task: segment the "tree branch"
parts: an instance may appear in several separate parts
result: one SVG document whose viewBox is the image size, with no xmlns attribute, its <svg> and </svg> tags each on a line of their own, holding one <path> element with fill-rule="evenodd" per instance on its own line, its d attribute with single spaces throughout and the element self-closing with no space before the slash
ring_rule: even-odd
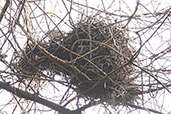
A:
<svg viewBox="0 0 171 114">
<path fill-rule="evenodd" d="M 3 8 L 1 13 L 0 14 L 0 22 L 1 22 L 6 11 L 9 5 L 10 1 L 11 0 L 6 0 L 6 2 Z"/>
<path fill-rule="evenodd" d="M 97 104 L 99 103 L 95 101 L 89 103 L 88 104 L 81 107 L 75 110 L 75 112 L 79 112 L 81 114 L 81 112 L 88 108 Z"/>
<path fill-rule="evenodd" d="M 133 108 L 138 109 L 139 109 L 152 112 L 156 114 L 165 114 L 163 113 L 152 109 L 139 106 L 133 104 L 127 103 L 127 105 Z"/>
<path fill-rule="evenodd" d="M 29 93 L 25 91 L 23 91 L 17 88 L 13 87 L 12 87 L 7 83 L 0 81 L 0 89 L 3 89 L 7 90 L 7 91 L 12 93 L 21 98 L 25 98 L 25 99 L 33 101 L 41 104 L 55 110 L 56 111 L 57 111 L 62 114 L 75 114 L 77 113 L 73 113 L 76 111 L 72 111 L 61 106 L 50 101 L 46 100 L 42 98 L 37 95 Z M 82 114 L 80 113 L 82 112 L 78 113 L 78 114 Z"/>
</svg>

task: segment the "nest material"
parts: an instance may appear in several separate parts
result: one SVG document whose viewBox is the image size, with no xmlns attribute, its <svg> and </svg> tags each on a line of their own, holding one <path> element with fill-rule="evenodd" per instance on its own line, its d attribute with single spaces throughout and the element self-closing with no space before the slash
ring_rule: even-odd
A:
<svg viewBox="0 0 171 114">
<path fill-rule="evenodd" d="M 71 32 L 65 34 L 58 35 L 58 37 L 50 40 L 44 43 L 38 43 L 51 54 L 69 63 L 71 65 L 59 63 L 54 61 L 45 55 L 37 46 L 32 43 L 28 44 L 25 48 L 25 55 L 17 61 L 17 67 L 25 71 L 30 72 L 33 74 L 37 74 L 39 71 L 48 70 L 56 76 L 61 74 L 61 73 L 66 75 L 62 75 L 69 84 L 73 85 L 74 90 L 82 96 L 87 98 L 94 99 L 98 99 L 103 102 L 111 103 L 116 105 L 125 104 L 129 102 L 133 102 L 137 95 L 133 93 L 139 89 L 134 86 L 134 81 L 131 75 L 133 71 L 133 66 L 128 62 L 132 56 L 131 52 L 127 45 L 127 41 L 124 30 L 120 30 L 116 25 L 117 24 L 110 25 L 98 20 L 94 19 L 88 19 L 74 25 L 74 27 Z"/>
</svg>

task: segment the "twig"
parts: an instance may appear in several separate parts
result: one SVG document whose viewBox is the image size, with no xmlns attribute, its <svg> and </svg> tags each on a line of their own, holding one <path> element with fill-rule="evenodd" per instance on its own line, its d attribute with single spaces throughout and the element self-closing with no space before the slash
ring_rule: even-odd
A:
<svg viewBox="0 0 171 114">
<path fill-rule="evenodd" d="M 133 18 L 136 13 L 138 9 L 139 4 L 139 0 L 137 0 L 137 4 L 133 13 L 128 19 L 128 23 L 127 21 L 126 26 L 125 24 L 123 28 L 126 28 L 127 26 Z"/>
<path fill-rule="evenodd" d="M 6 11 L 9 6 L 10 0 L 6 0 L 5 6 L 4 6 L 0 15 L 0 24 Z"/>
<path fill-rule="evenodd" d="M 163 113 L 152 109 L 139 106 L 133 104 L 127 103 L 127 105 L 133 108 L 138 109 L 144 110 L 152 112 L 156 114 L 165 114 Z"/>
</svg>

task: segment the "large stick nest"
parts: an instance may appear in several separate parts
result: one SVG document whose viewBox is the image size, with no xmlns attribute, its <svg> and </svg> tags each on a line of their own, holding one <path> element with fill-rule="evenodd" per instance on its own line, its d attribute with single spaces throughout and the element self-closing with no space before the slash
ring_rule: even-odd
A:
<svg viewBox="0 0 171 114">
<path fill-rule="evenodd" d="M 134 93 L 139 89 L 135 86 L 134 77 L 131 75 L 134 70 L 133 66 L 132 66 L 130 61 L 132 54 L 127 44 L 127 40 L 125 37 L 125 31 L 119 28 L 122 27 L 115 24 L 107 24 L 104 22 L 91 18 L 77 23 L 69 33 L 63 34 L 58 35 L 58 37 L 51 39 L 47 42 L 40 42 L 37 44 L 32 43 L 28 43 L 25 48 L 23 56 L 19 58 L 17 62 L 15 63 L 20 72 L 24 74 L 24 73 L 28 72 L 36 77 L 39 71 L 50 71 L 53 75 L 58 76 L 62 76 L 73 88 L 76 92 L 84 98 L 97 99 L 103 102 L 111 103 L 117 105 L 129 103 L 135 101 L 137 95 Z M 46 54 L 38 47 L 42 46 L 47 52 L 61 60 L 67 62 L 67 64 L 56 61 L 53 60 L 51 55 L 50 57 Z M 27 79 L 24 76 L 20 76 L 20 78 Z"/>
</svg>

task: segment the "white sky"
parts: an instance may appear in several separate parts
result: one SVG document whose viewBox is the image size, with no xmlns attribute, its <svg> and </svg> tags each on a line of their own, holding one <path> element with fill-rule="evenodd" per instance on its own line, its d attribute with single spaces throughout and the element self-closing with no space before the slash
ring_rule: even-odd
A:
<svg viewBox="0 0 171 114">
<path fill-rule="evenodd" d="M 133 12 L 135 8 L 136 4 L 136 0 L 125 0 L 120 3 L 116 0 L 92 0 L 88 1 L 88 6 L 103 10 L 104 8 L 102 4 L 102 1 L 104 1 L 105 7 L 108 11 L 113 13 L 127 15 L 131 15 Z M 151 43 L 146 45 L 146 48 L 151 50 L 154 54 L 159 52 L 166 47 L 171 45 L 170 42 L 166 43 L 166 40 L 170 41 L 171 39 L 171 34 L 170 25 L 168 22 L 168 25 L 165 25 L 164 28 L 168 28 L 168 30 L 164 30 L 164 32 L 157 35 L 149 41 Z M 171 1 L 169 0 L 140 0 L 141 5 L 140 6 L 137 15 L 138 13 L 141 17 L 141 14 L 148 13 L 156 11 L 162 11 L 163 9 L 164 8 L 171 7 Z M 60 17 L 60 18 L 64 17 L 67 11 L 65 9 L 63 3 L 59 2 L 56 2 L 56 0 L 46 0 L 45 9 L 46 12 L 53 13 Z M 131 30 L 129 34 L 130 40 L 133 41 L 133 37 L 138 37 L 133 33 L 138 30 L 136 29 L 141 27 L 148 26 L 147 24 L 151 24 L 150 23 L 141 20 L 137 21 L 133 20 L 129 25 L 129 28 L 131 28 Z M 162 102 L 162 98 L 164 97 L 165 101 L 165 106 L 167 111 L 171 111 L 170 101 L 167 99 L 171 99 L 170 95 L 166 92 L 166 94 L 159 95 L 157 99 L 161 99 L 160 100 L 155 102 L 153 98 L 152 102 L 158 103 Z M 102 114 L 102 113 L 104 109 L 99 106 L 98 106 L 87 109 L 85 112 L 88 114 Z M 8 98 L 12 95 L 4 91 L 0 95 L 1 99 L 0 102 L 3 104 L 10 100 Z M 144 41 L 153 33 L 155 29 L 149 29 L 152 31 L 149 31 L 141 37 Z M 73 21 L 77 20 L 78 16 L 82 16 L 77 12 L 73 10 L 71 14 Z M 160 67 L 168 65 L 167 66 L 171 65 L 170 63 L 164 63 L 160 61 L 155 63 L 155 67 Z M 50 89 L 50 87 L 45 87 L 47 88 L 43 88 L 46 96 L 48 90 L 49 97 L 50 96 L 54 94 Z M 58 26 L 64 31 L 68 31 L 69 27 L 63 23 L 62 23 Z M 40 25 L 43 29 L 46 33 L 47 31 L 47 23 L 44 22 L 46 21 L 42 21 Z M 79 7 L 73 6 L 73 7 L 82 12 L 86 12 L 86 9 Z M 56 23 L 57 23 L 61 20 L 56 17 L 54 17 L 52 15 L 51 19 Z M 36 30 L 32 30 L 38 32 L 39 32 L 39 28 L 35 29 L 37 25 L 34 21 L 31 26 Z M 17 41 L 22 42 L 26 41 L 22 35 L 21 34 Z M 86 4 L 85 0 L 74 0 L 77 2 L 84 4 Z M 89 10 L 87 14 L 91 15 L 91 13 L 97 13 L 97 12 L 93 10 Z M 148 104 L 149 108 L 153 108 L 157 110 L 160 108 L 158 106 L 158 108 Z M 40 12 L 37 8 L 35 11 L 35 15 L 39 15 L 41 13 Z M 153 17 L 151 17 L 149 21 L 155 22 L 157 19 Z M 0 0 L 0 11 L 2 6 L 4 2 L 4 0 Z M 43 34 L 35 34 L 35 37 L 39 37 L 45 35 Z M 109 18 L 114 20 L 115 19 L 120 20 L 119 16 L 118 18 L 114 17 L 109 17 Z M 54 23 L 50 23 L 50 29 L 54 28 Z M 145 114 L 149 114 L 149 112 L 143 111 L 139 112 Z M 148 53 L 144 47 L 144 52 L 145 50 L 147 55 L 150 55 L 149 50 Z M 68 23 L 69 18 L 66 18 L 64 21 Z M 63 89 L 59 91 L 62 93 L 66 89 Z M 107 9 L 110 4 L 113 3 L 111 7 Z M 148 17 L 144 17 L 144 20 L 149 19 Z M 2 40 L 0 40 L 0 45 L 2 45 Z M 6 110 L 9 114 L 10 112 L 7 108 Z M 36 6 L 33 5 L 32 8 L 34 9 Z M 118 11 L 118 9 L 122 10 L 122 12 Z M 139 45 L 135 45 L 136 48 Z M 2 66 L 2 63 L 0 63 L 0 66 Z M 72 107 L 72 103 L 71 105 L 68 107 Z M 67 4 L 68 6 L 69 8 L 69 4 Z M 41 19 L 41 17 L 37 19 Z M 163 31 L 159 31 L 157 32 L 161 32 Z M 164 43 L 164 45 L 160 44 Z M 21 47 L 24 45 L 23 43 Z M 59 84 L 59 88 L 61 88 L 60 86 Z M 135 114 L 139 113 L 135 112 Z M 122 20 L 125 18 L 120 19 Z M 11 108 L 13 107 L 12 105 Z M 99 112 L 101 109 L 100 113 Z"/>
</svg>

